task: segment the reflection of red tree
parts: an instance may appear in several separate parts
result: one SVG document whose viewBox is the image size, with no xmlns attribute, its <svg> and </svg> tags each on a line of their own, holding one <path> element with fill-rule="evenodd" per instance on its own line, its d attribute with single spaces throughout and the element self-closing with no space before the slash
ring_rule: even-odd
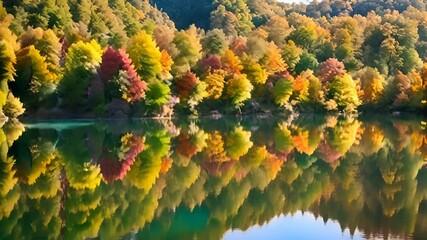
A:
<svg viewBox="0 0 427 240">
<path fill-rule="evenodd" d="M 186 99 L 190 94 L 196 86 L 199 80 L 195 74 L 189 71 L 188 72 L 176 80 L 176 89 L 179 95 L 179 98 L 182 99 Z"/>
<path fill-rule="evenodd" d="M 116 180 L 122 180 L 126 175 L 130 168 L 133 164 L 137 155 L 142 152 L 144 146 L 144 142 L 143 138 L 131 134 L 127 134 L 121 139 L 122 145 L 118 152 L 112 151 L 115 153 L 111 154 L 111 150 L 107 149 L 104 150 L 100 162 L 101 172 L 105 181 L 108 183 L 112 183 Z"/>
<path fill-rule="evenodd" d="M 401 152 L 406 146 L 410 142 L 409 137 L 411 135 L 409 126 L 395 121 L 394 123 L 393 121 L 393 126 L 397 132 L 397 133 L 393 139 L 393 142 L 396 152 Z"/>
<path fill-rule="evenodd" d="M 239 167 L 236 171 L 234 175 L 235 180 L 238 182 L 239 182 L 246 177 L 249 172 L 250 169 L 245 168 L 241 167 Z"/>
<path fill-rule="evenodd" d="M 342 76 L 345 72 L 345 67 L 343 63 L 334 58 L 330 58 L 324 62 L 320 63 L 318 70 L 319 78 L 323 83 L 327 83 L 329 84 L 335 76 Z"/>
<path fill-rule="evenodd" d="M 164 158 L 162 161 L 160 173 L 163 174 L 167 173 L 172 166 L 173 162 L 173 159 L 169 158 Z"/>
<path fill-rule="evenodd" d="M 214 176 L 220 176 L 226 173 L 232 169 L 236 162 L 235 161 L 219 162 L 209 161 L 205 161 L 202 163 L 202 167 L 209 175 Z"/>
<path fill-rule="evenodd" d="M 181 133 L 177 138 L 177 148 L 176 146 L 177 152 L 178 154 L 186 158 L 190 158 L 193 156 L 197 153 L 197 147 L 192 143 L 191 138 L 187 133 Z"/>
<path fill-rule="evenodd" d="M 121 68 L 123 64 L 122 56 L 121 56 L 119 52 L 115 50 L 111 47 L 109 47 L 105 52 L 102 57 L 102 62 L 99 69 L 99 74 L 104 81 L 106 81 L 110 80 L 117 74 Z"/>
<path fill-rule="evenodd" d="M 276 178 L 277 174 L 280 170 L 283 164 L 286 160 L 287 159 L 287 155 L 281 155 L 267 154 L 267 156 L 265 160 L 264 159 L 264 164 L 269 174 L 270 180 Z"/>
<path fill-rule="evenodd" d="M 342 154 L 335 150 L 324 140 L 323 140 L 319 146 L 318 150 L 319 154 L 319 157 L 323 160 L 328 163 L 333 163 L 337 161 L 341 158 Z"/>
<path fill-rule="evenodd" d="M 268 153 L 272 155 L 273 155 L 279 159 L 283 161 L 286 161 L 293 151 L 293 149 L 288 150 L 290 151 L 285 152 L 281 152 L 277 150 L 276 150 L 274 146 L 268 146 L 267 149 Z"/>
</svg>

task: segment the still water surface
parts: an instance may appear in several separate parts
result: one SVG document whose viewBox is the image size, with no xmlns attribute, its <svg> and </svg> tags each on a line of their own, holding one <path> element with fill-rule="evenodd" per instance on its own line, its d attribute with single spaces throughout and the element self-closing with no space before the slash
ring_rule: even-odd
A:
<svg viewBox="0 0 427 240">
<path fill-rule="evenodd" d="M 409 118 L 394 119 L 378 116 L 362 118 L 329 116 L 302 116 L 297 119 L 271 119 L 252 117 L 240 119 L 205 119 L 174 121 L 141 120 L 101 122 L 45 123 L 7 123 L 0 130 L 0 239 L 224 239 L 228 240 L 255 239 L 425 239 L 427 235 L 427 138 L 419 119 Z"/>
</svg>

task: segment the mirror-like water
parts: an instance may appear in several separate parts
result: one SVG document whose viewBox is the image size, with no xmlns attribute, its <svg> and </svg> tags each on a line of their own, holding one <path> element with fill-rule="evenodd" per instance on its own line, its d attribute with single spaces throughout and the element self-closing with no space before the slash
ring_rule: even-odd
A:
<svg viewBox="0 0 427 240">
<path fill-rule="evenodd" d="M 303 116 L 295 120 L 271 119 L 252 117 L 241 119 L 206 119 L 175 121 L 136 120 L 132 121 L 62 123 L 32 123 L 24 125 L 16 122 L 5 124 L 0 132 L 0 239 L 83 239 L 87 238 L 114 239 L 261 239 L 306 239 L 421 238 L 427 236 L 427 137 L 418 119 L 394 119 L 378 116 L 363 119 L 328 116 Z"/>
</svg>

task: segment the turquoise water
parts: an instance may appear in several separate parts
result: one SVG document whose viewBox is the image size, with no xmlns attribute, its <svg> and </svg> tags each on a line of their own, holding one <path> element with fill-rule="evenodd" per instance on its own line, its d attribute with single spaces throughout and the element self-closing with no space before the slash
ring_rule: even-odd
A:
<svg viewBox="0 0 427 240">
<path fill-rule="evenodd" d="M 420 119 L 376 116 L 367 117 L 317 116 L 310 115 L 292 119 L 254 117 L 239 118 L 166 120 L 144 120 L 6 123 L 0 131 L 0 239 L 230 239 L 421 239 L 427 236 L 427 138 Z"/>
</svg>

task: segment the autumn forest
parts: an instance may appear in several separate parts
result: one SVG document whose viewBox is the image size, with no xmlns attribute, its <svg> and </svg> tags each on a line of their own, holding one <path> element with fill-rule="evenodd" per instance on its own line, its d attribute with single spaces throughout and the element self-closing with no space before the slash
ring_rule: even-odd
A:
<svg viewBox="0 0 427 240">
<path fill-rule="evenodd" d="M 309 3 L 286 3 L 274 0 L 1 0 L 0 5 L 0 239 L 222 239 L 226 240 L 257 239 L 352 239 L 421 239 L 427 236 L 427 27 L 427 0 L 315 0 Z"/>
<path fill-rule="evenodd" d="M 171 0 L 146 1 L 142 0 L 18 0 L 5 0 L 0 3 L 0 103 L 2 116 L 12 118 L 22 116 L 43 118 L 52 117 L 72 118 L 77 117 L 170 117 L 177 114 L 192 115 L 313 112 L 423 112 L 427 77 L 427 15 L 425 1 L 416 0 L 406 1 L 334 0 L 314 1 L 309 4 L 287 4 L 274 1 L 246 0 L 183 1 Z"/>
</svg>

